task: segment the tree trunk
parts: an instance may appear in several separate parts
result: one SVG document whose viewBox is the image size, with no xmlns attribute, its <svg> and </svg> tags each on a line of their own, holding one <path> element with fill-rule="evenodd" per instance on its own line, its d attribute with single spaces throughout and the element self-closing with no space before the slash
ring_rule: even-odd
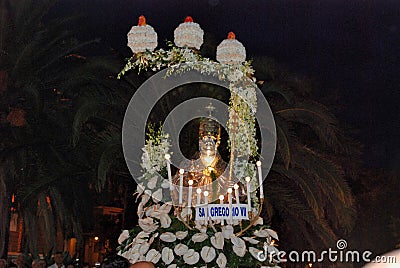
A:
<svg viewBox="0 0 400 268">
<path fill-rule="evenodd" d="M 10 211 L 11 207 L 11 194 L 9 193 L 9 189 L 6 184 L 6 176 L 4 168 L 4 163 L 2 163 L 0 167 L 0 258 L 7 259 L 8 251 L 9 238 L 10 230 L 9 231 L 11 215 Z"/>
</svg>

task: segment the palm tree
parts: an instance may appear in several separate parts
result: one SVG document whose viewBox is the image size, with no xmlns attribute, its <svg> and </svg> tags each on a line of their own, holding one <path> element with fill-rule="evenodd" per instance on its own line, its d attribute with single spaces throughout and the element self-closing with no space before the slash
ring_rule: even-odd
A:
<svg viewBox="0 0 400 268">
<path fill-rule="evenodd" d="M 268 99 L 275 117 L 277 132 L 277 149 L 274 163 L 264 186 L 268 196 L 266 203 L 268 212 L 266 216 L 281 233 L 284 248 L 293 249 L 324 249 L 335 246 L 335 241 L 339 238 L 345 238 L 354 227 L 356 211 L 352 192 L 349 185 L 354 172 L 353 168 L 360 162 L 360 152 L 358 144 L 347 137 L 335 116 L 327 107 L 313 99 L 313 87 L 311 81 L 285 71 L 271 60 L 264 57 L 255 60 L 255 67 L 263 77 L 262 91 Z"/>
<path fill-rule="evenodd" d="M 71 129 L 74 100 L 84 89 L 97 86 L 93 69 L 101 63 L 91 61 L 77 54 L 81 48 L 93 42 L 77 42 L 66 29 L 70 18 L 49 22 L 43 25 L 43 18 L 52 6 L 54 1 L 9 1 L 5 0 L 1 2 L 0 27 L 0 48 L 1 114 L 0 171 L 0 216 L 2 220 L 0 227 L 0 256 L 7 256 L 11 197 L 14 193 L 19 204 L 19 213 L 23 218 L 25 235 L 27 243 L 25 250 L 33 254 L 37 254 L 38 231 L 42 228 L 47 235 L 47 249 L 54 247 L 56 231 L 62 226 L 65 236 L 79 236 L 82 232 L 82 221 L 86 221 L 83 214 L 91 212 L 90 202 L 79 202 L 83 200 L 90 200 L 88 183 L 97 177 L 91 175 L 89 161 L 82 152 L 71 146 L 71 132 L 66 130 Z"/>
</svg>

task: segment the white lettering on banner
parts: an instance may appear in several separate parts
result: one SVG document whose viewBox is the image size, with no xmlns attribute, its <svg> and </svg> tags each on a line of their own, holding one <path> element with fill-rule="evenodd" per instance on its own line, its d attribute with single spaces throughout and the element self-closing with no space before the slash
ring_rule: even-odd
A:
<svg viewBox="0 0 400 268">
<path fill-rule="evenodd" d="M 239 220 L 248 219 L 248 208 L 247 204 L 232 204 L 231 211 L 229 208 L 229 204 L 209 204 L 207 205 L 201 205 L 196 207 L 196 220 L 206 220 L 208 215 L 210 220 L 230 219 L 230 214 L 232 214 L 232 219 Z"/>
</svg>

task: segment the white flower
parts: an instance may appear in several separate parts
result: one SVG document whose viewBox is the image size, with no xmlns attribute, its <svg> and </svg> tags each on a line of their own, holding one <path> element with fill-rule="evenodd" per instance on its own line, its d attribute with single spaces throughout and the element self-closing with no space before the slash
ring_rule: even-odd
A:
<svg viewBox="0 0 400 268">
<path fill-rule="evenodd" d="M 195 264 L 199 261 L 200 257 L 199 253 L 195 252 L 194 249 L 189 249 L 183 256 L 184 262 L 190 265 L 194 265 Z"/>
<path fill-rule="evenodd" d="M 246 252 L 246 248 L 245 246 L 243 247 L 239 247 L 235 245 L 231 248 L 233 248 L 233 250 L 237 256 L 242 257 L 244 256 Z"/>
<path fill-rule="evenodd" d="M 256 230 L 254 231 L 254 235 L 258 237 L 268 237 L 270 236 L 267 230 L 268 229 L 264 229 L 262 230 Z"/>
<path fill-rule="evenodd" d="M 172 249 L 168 248 L 169 247 L 164 247 L 162 251 L 162 261 L 167 265 L 171 263 L 174 259 L 174 255 Z"/>
<path fill-rule="evenodd" d="M 170 227 L 172 221 L 168 214 L 163 214 L 161 215 L 160 216 L 160 220 L 161 226 L 162 228 L 166 228 Z"/>
<path fill-rule="evenodd" d="M 254 223 L 253 225 L 263 225 L 263 218 L 262 217 L 258 217 L 258 218 Z"/>
<path fill-rule="evenodd" d="M 273 238 L 277 240 L 279 240 L 278 237 L 277 233 L 273 230 L 271 229 L 266 229 L 269 235 Z"/>
<path fill-rule="evenodd" d="M 164 179 L 162 182 L 161 187 L 165 189 L 166 189 L 170 187 L 170 184 L 168 180 Z"/>
<path fill-rule="evenodd" d="M 148 251 L 150 247 L 150 244 L 147 242 L 146 242 L 142 244 L 139 250 L 139 253 L 142 255 L 146 254 Z"/>
<path fill-rule="evenodd" d="M 121 254 L 121 256 L 127 259 L 132 263 L 137 262 L 138 258 L 139 260 L 140 254 L 138 252 L 134 252 L 130 250 L 127 251 Z"/>
<path fill-rule="evenodd" d="M 185 238 L 188 234 L 188 231 L 177 231 L 176 234 L 177 239 L 181 240 Z"/>
<path fill-rule="evenodd" d="M 144 206 L 146 205 L 150 198 L 150 195 L 148 194 L 143 194 L 141 197 L 141 202 L 143 205 Z M 151 192 L 150 193 L 151 195 Z"/>
<path fill-rule="evenodd" d="M 176 264 L 172 264 L 167 267 L 168 268 L 177 268 L 177 265 Z"/>
<path fill-rule="evenodd" d="M 253 238 L 249 237 L 243 237 L 243 241 L 244 240 L 252 244 L 257 244 L 261 241 L 259 241 Z"/>
<path fill-rule="evenodd" d="M 252 256 L 256 259 L 259 260 L 259 258 L 260 254 L 264 254 L 265 253 L 261 250 L 257 249 L 253 247 L 249 247 L 249 251 Z"/>
<path fill-rule="evenodd" d="M 223 226 L 222 229 L 222 233 L 224 238 L 226 239 L 230 239 L 230 238 L 233 233 L 233 231 L 234 231 L 232 226 L 230 225 L 226 225 L 228 226 Z"/>
<path fill-rule="evenodd" d="M 139 219 L 143 218 L 144 213 L 144 209 L 143 204 L 141 201 L 138 206 L 137 213 Z"/>
<path fill-rule="evenodd" d="M 212 247 L 204 246 L 201 251 L 201 256 L 203 260 L 207 263 L 211 262 L 216 256 L 216 253 L 214 248 Z"/>
<path fill-rule="evenodd" d="M 140 227 L 141 227 L 144 232 L 149 233 L 154 232 L 158 227 L 158 223 L 157 223 L 152 220 L 154 219 L 149 217 L 147 218 L 141 219 L 140 218 L 138 222 Z"/>
<path fill-rule="evenodd" d="M 154 202 L 157 203 L 162 200 L 163 195 L 162 194 L 162 188 L 160 188 L 155 192 L 153 192 L 152 197 Z"/>
<path fill-rule="evenodd" d="M 185 254 L 185 252 L 186 254 L 188 250 L 188 246 L 184 244 L 180 244 L 182 243 L 178 244 L 177 244 L 174 249 L 174 253 L 175 251 L 176 255 L 181 256 Z"/>
<path fill-rule="evenodd" d="M 149 237 L 149 234 L 143 231 L 142 231 L 138 233 L 136 237 L 138 239 L 145 239 Z"/>
<path fill-rule="evenodd" d="M 148 262 L 153 262 L 155 264 L 160 260 L 161 256 L 160 252 L 156 251 L 158 250 L 152 249 L 149 251 L 148 252 L 146 256 L 146 259 L 144 259 Z"/>
<path fill-rule="evenodd" d="M 161 233 L 160 240 L 161 240 L 165 242 L 173 242 L 177 239 L 176 238 L 175 234 L 174 234 L 170 232 L 166 232 L 162 234 Z"/>
<path fill-rule="evenodd" d="M 147 184 L 147 188 L 152 190 L 153 189 L 155 188 L 158 180 L 158 176 L 156 176 L 158 175 L 154 176 L 149 180 Z"/>
<path fill-rule="evenodd" d="M 225 255 L 223 254 L 225 253 L 220 253 L 216 261 L 217 264 L 219 268 L 225 268 L 227 263 L 227 259 Z"/>
<path fill-rule="evenodd" d="M 194 234 L 192 237 L 192 241 L 195 242 L 201 242 L 205 241 L 208 237 L 209 236 L 205 233 L 196 233 L 198 234 Z"/>
<path fill-rule="evenodd" d="M 223 249 L 224 245 L 224 238 L 222 232 L 217 232 L 217 234 L 216 232 L 212 238 L 211 236 L 211 240 L 210 238 L 211 243 L 215 248 L 219 249 Z"/>
<path fill-rule="evenodd" d="M 141 183 L 137 185 L 137 192 L 139 196 L 143 193 L 144 189 L 144 187 L 143 183 Z"/>
<path fill-rule="evenodd" d="M 232 244 L 240 248 L 241 248 L 245 247 L 245 243 L 244 240 L 234 235 L 231 235 L 231 240 Z"/>
<path fill-rule="evenodd" d="M 129 239 L 130 234 L 129 236 L 129 231 L 127 230 L 123 230 L 123 231 L 120 235 L 118 239 L 118 243 L 120 244 L 126 240 L 128 237 Z"/>
</svg>

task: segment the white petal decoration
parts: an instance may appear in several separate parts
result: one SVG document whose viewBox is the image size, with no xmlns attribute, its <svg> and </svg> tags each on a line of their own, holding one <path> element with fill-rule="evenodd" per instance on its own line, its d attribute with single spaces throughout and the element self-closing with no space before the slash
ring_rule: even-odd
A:
<svg viewBox="0 0 400 268">
<path fill-rule="evenodd" d="M 194 265 L 195 264 L 199 261 L 200 257 L 200 255 L 199 253 L 194 251 L 194 249 L 189 249 L 183 256 L 184 262 L 190 265 Z"/>
<path fill-rule="evenodd" d="M 147 239 L 149 236 L 149 234 L 143 231 L 142 231 L 138 233 L 136 237 L 136 239 Z"/>
<path fill-rule="evenodd" d="M 227 225 L 223 227 L 222 228 L 222 233 L 224 238 L 226 239 L 230 239 L 230 238 L 233 233 L 233 231 L 234 231 L 232 226 L 231 225 Z"/>
<path fill-rule="evenodd" d="M 219 268 L 225 268 L 227 263 L 227 259 L 225 255 L 223 254 L 225 253 L 220 253 L 216 261 L 217 264 Z"/>
<path fill-rule="evenodd" d="M 222 232 L 217 232 L 217 234 L 216 232 L 212 238 L 211 236 L 211 240 L 210 238 L 211 243 L 215 248 L 219 249 L 223 249 L 224 245 L 224 238 Z"/>
<path fill-rule="evenodd" d="M 123 230 L 123 231 L 120 235 L 118 239 L 118 243 L 120 244 L 126 240 L 128 237 L 129 239 L 129 231 L 127 230 Z"/>
<path fill-rule="evenodd" d="M 147 253 L 145 260 L 148 262 L 153 262 L 155 264 L 160 260 L 161 256 L 160 252 L 156 251 L 158 250 L 152 249 Z"/>
<path fill-rule="evenodd" d="M 233 250 L 237 256 L 242 257 L 244 256 L 246 252 L 246 249 L 245 245 L 244 247 L 239 247 L 235 245 L 232 246 Z"/>
<path fill-rule="evenodd" d="M 140 257 L 140 254 L 137 252 L 127 251 L 123 253 L 122 256 L 127 259 L 132 263 L 134 263 L 138 261 Z"/>
<path fill-rule="evenodd" d="M 144 189 L 144 187 L 143 183 L 141 183 L 137 185 L 137 192 L 139 196 L 143 193 Z"/>
<path fill-rule="evenodd" d="M 141 255 L 145 255 L 148 251 L 150 247 L 150 245 L 147 241 L 146 243 L 143 243 L 140 248 L 139 251 L 139 252 Z"/>
<path fill-rule="evenodd" d="M 262 230 L 258 230 L 254 231 L 254 235 L 258 237 L 269 237 L 270 235 L 268 231 L 266 230 L 268 229 L 264 229 Z"/>
<path fill-rule="evenodd" d="M 139 219 L 138 224 L 139 222 L 139 225 L 142 229 L 144 232 L 149 233 L 154 232 L 158 227 L 158 223 L 154 222 L 153 219 L 154 218 L 145 218 L 143 219 Z"/>
<path fill-rule="evenodd" d="M 199 49 L 203 42 L 203 38 L 204 32 L 200 27 L 198 23 L 193 22 L 193 20 L 191 17 L 187 17 L 184 23 L 182 23 L 175 29 L 174 34 L 174 43 L 179 47 L 193 47 L 197 49 Z"/>
<path fill-rule="evenodd" d="M 154 176 L 148 181 L 147 186 L 147 188 L 152 190 L 153 189 L 155 188 L 158 180 L 158 176 Z"/>
<path fill-rule="evenodd" d="M 252 256 L 256 259 L 258 260 L 260 259 L 260 255 L 265 253 L 264 252 L 264 251 L 257 249 L 253 247 L 249 247 L 249 251 Z"/>
<path fill-rule="evenodd" d="M 197 224 L 195 227 L 197 229 L 201 232 L 204 233 L 206 233 L 207 229 L 207 227 L 206 226 Z"/>
<path fill-rule="evenodd" d="M 171 224 L 172 221 L 168 214 L 162 214 L 160 215 L 160 219 L 161 227 L 164 228 L 169 228 Z"/>
<path fill-rule="evenodd" d="M 230 32 L 227 39 L 224 40 L 218 45 L 216 53 L 216 57 L 217 61 L 223 64 L 240 64 L 245 61 L 246 57 L 246 52 L 245 48 L 242 43 L 236 40 L 235 37 L 234 33 Z"/>
<path fill-rule="evenodd" d="M 263 225 L 263 218 L 262 217 L 258 217 L 258 219 L 252 224 L 255 225 Z"/>
<path fill-rule="evenodd" d="M 273 230 L 271 229 L 266 229 L 269 235 L 273 238 L 277 240 L 279 240 L 278 237 L 277 233 Z"/>
<path fill-rule="evenodd" d="M 142 194 L 141 203 L 143 203 L 144 207 L 146 205 L 150 198 L 150 195 L 146 194 L 144 194 L 143 196 Z"/>
<path fill-rule="evenodd" d="M 169 188 L 170 185 L 168 180 L 164 179 L 162 182 L 161 187 L 165 189 Z"/>
<path fill-rule="evenodd" d="M 204 246 L 201 251 L 201 256 L 203 260 L 207 263 L 211 262 L 216 256 L 216 252 L 214 248 L 212 247 Z"/>
<path fill-rule="evenodd" d="M 167 265 L 171 263 L 174 259 L 174 255 L 172 249 L 168 248 L 169 247 L 164 247 L 162 251 L 162 261 Z"/>
<path fill-rule="evenodd" d="M 157 203 L 162 200 L 163 195 L 162 194 L 162 188 L 159 188 L 157 191 L 152 194 L 153 201 Z"/>
<path fill-rule="evenodd" d="M 160 237 L 160 241 L 161 240 L 165 242 L 173 242 L 177 239 L 176 238 L 175 234 L 174 234 L 170 232 L 164 232 L 166 233 L 162 233 Z"/>
<path fill-rule="evenodd" d="M 169 214 L 170 210 L 171 210 L 172 206 L 173 205 L 165 203 L 159 207 L 159 209 L 160 213 Z"/>
<path fill-rule="evenodd" d="M 154 241 L 155 238 L 158 237 L 158 233 L 154 233 L 156 234 L 153 234 L 151 238 L 150 237 L 149 241 L 150 246 Z"/>
<path fill-rule="evenodd" d="M 198 234 L 194 234 L 192 237 L 192 241 L 195 242 L 201 242 L 205 241 L 208 237 L 209 236 L 205 233 L 196 233 Z"/>
<path fill-rule="evenodd" d="M 181 240 L 185 238 L 188 234 L 188 231 L 177 231 L 176 234 L 177 239 Z"/>
<path fill-rule="evenodd" d="M 133 26 L 129 32 L 128 35 L 128 45 L 131 49 L 133 53 L 143 52 L 147 50 L 151 51 L 155 49 L 157 45 L 157 34 L 154 30 L 154 28 L 149 25 L 146 25 L 145 19 L 143 15 L 139 19 L 139 25 L 137 26 Z"/>
<path fill-rule="evenodd" d="M 168 268 L 177 268 L 177 265 L 176 264 L 172 264 L 167 267 Z"/>
<path fill-rule="evenodd" d="M 244 240 L 252 244 L 257 244 L 261 241 L 259 241 L 253 238 L 249 237 L 243 237 L 243 241 Z"/>
<path fill-rule="evenodd" d="M 143 218 L 144 214 L 144 212 L 143 203 L 140 202 L 138 206 L 137 213 L 139 219 Z"/>
<path fill-rule="evenodd" d="M 176 255 L 181 256 L 188 252 L 189 249 L 187 245 L 183 244 L 180 243 L 175 246 L 174 251 Z"/>
<path fill-rule="evenodd" d="M 240 248 L 241 248 L 245 247 L 245 243 L 244 240 L 234 235 L 231 235 L 231 240 L 232 244 Z"/>
</svg>

